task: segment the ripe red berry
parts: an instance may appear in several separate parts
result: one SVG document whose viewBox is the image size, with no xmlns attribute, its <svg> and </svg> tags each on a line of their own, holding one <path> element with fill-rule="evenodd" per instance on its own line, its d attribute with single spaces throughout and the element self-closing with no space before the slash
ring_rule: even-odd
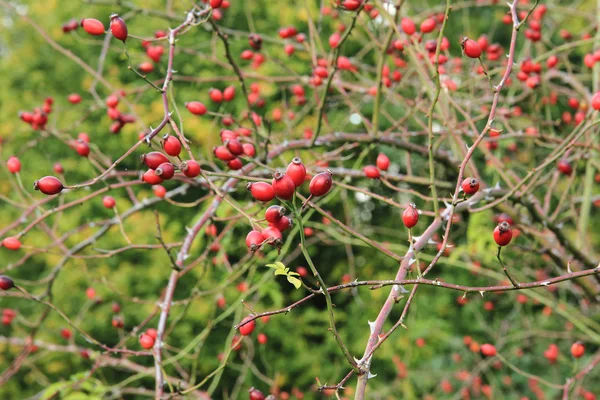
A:
<svg viewBox="0 0 600 400">
<path fill-rule="evenodd" d="M 196 161 L 192 160 L 188 160 L 188 161 L 183 162 L 180 167 L 181 171 L 185 174 L 184 175 L 190 178 L 193 178 L 199 175 L 201 171 L 201 167 L 200 166 Z"/>
<path fill-rule="evenodd" d="M 14 281 L 9 277 L 4 275 L 0 275 L 0 289 L 5 291 L 8 290 L 12 289 L 14 286 Z"/>
<path fill-rule="evenodd" d="M 232 170 L 238 170 L 242 168 L 243 166 L 242 161 L 238 158 L 236 158 L 227 162 L 228 168 L 230 168 Z"/>
<path fill-rule="evenodd" d="M 221 103 L 223 100 L 223 96 L 222 92 L 218 89 L 213 88 L 209 90 L 209 96 L 211 100 L 212 101 L 216 103 Z"/>
<path fill-rule="evenodd" d="M 151 349 L 154 345 L 155 341 L 156 340 L 146 333 L 144 333 L 140 335 L 139 341 L 142 348 L 147 349 Z"/>
<path fill-rule="evenodd" d="M 383 171 L 387 171 L 389 167 L 390 163 L 390 159 L 384 154 L 380 153 L 377 158 L 376 163 L 378 168 Z"/>
<path fill-rule="evenodd" d="M 262 230 L 263 240 L 271 244 L 276 244 L 282 240 L 282 233 L 276 228 L 272 226 L 270 226 Z"/>
<path fill-rule="evenodd" d="M 75 145 L 75 148 L 78 154 L 83 157 L 87 157 L 88 156 L 90 152 L 90 148 L 87 142 L 80 139 L 79 139 Z"/>
<path fill-rule="evenodd" d="M 155 170 L 149 169 L 142 176 L 142 181 L 143 181 L 151 185 L 154 185 L 159 184 L 163 182 L 163 180 L 160 176 L 156 175 Z"/>
<path fill-rule="evenodd" d="M 102 35 L 105 33 L 105 29 L 103 23 L 100 21 L 96 19 L 90 18 L 86 18 L 81 21 L 81 25 L 84 30 L 89 34 L 99 36 L 97 35 Z"/>
<path fill-rule="evenodd" d="M 115 199 L 111 196 L 105 196 L 103 199 L 103 203 L 104 207 L 108 208 L 112 208 L 114 207 L 116 203 Z"/>
<path fill-rule="evenodd" d="M 186 105 L 187 108 L 192 114 L 197 115 L 202 115 L 206 114 L 207 110 L 206 106 L 202 103 L 197 101 L 187 102 Z"/>
<path fill-rule="evenodd" d="M 210 3 L 209 3 L 212 8 L 220 8 L 222 6 L 223 0 L 210 0 Z"/>
<path fill-rule="evenodd" d="M 380 176 L 380 172 L 376 167 L 372 165 L 368 165 L 363 168 L 363 171 L 366 177 L 372 179 L 379 179 L 381 175 Z"/>
<path fill-rule="evenodd" d="M 157 330 L 153 328 L 148 328 L 145 333 L 153 339 L 156 340 L 158 335 L 158 334 Z"/>
<path fill-rule="evenodd" d="M 16 157 L 15 156 L 11 156 L 7 161 L 7 167 L 9 171 L 10 172 L 14 174 L 20 172 L 21 168 L 21 164 L 20 160 Z"/>
<path fill-rule="evenodd" d="M 600 110 L 600 92 L 596 92 L 592 97 L 591 101 L 591 105 L 593 109 L 597 111 Z"/>
<path fill-rule="evenodd" d="M 253 33 L 251 33 L 248 37 L 248 42 L 251 47 L 255 50 L 260 50 L 262 45 L 262 39 L 260 35 Z"/>
<path fill-rule="evenodd" d="M 111 95 L 107 97 L 105 101 L 106 106 L 110 108 L 116 108 L 119 102 L 119 98 L 115 95 Z"/>
<path fill-rule="evenodd" d="M 124 42 L 126 41 L 128 34 L 127 26 L 124 20 L 120 18 L 118 14 L 112 14 L 110 17 L 110 30 L 114 37 Z"/>
<path fill-rule="evenodd" d="M 435 28 L 436 24 L 435 20 L 432 18 L 427 18 L 421 23 L 420 28 L 421 32 L 426 33 L 432 32 Z"/>
<path fill-rule="evenodd" d="M 470 58 L 479 58 L 481 55 L 481 50 L 482 52 L 480 45 L 475 41 L 471 39 L 465 38 L 461 41 L 461 45 L 466 56 Z"/>
<path fill-rule="evenodd" d="M 402 18 L 401 23 L 401 27 L 404 32 L 408 35 L 412 35 L 416 32 L 416 28 L 415 24 L 413 20 L 405 17 L 406 18 Z"/>
<path fill-rule="evenodd" d="M 466 194 L 470 195 L 476 193 L 479 189 L 480 185 L 478 180 L 474 178 L 465 178 L 462 183 L 461 186 L 465 194 Z"/>
<path fill-rule="evenodd" d="M 154 171 L 155 175 L 159 176 L 160 178 L 164 180 L 168 180 L 170 179 L 174 176 L 175 172 L 175 167 L 169 162 L 167 162 L 162 164 Z"/>
<path fill-rule="evenodd" d="M 151 62 L 147 61 L 145 61 L 139 64 L 138 65 L 138 69 L 143 73 L 148 74 L 154 71 L 154 66 Z"/>
<path fill-rule="evenodd" d="M 72 104 L 76 104 L 80 103 L 82 99 L 80 95 L 78 94 L 70 94 L 67 98 L 68 101 Z"/>
<path fill-rule="evenodd" d="M 329 170 L 316 174 L 311 180 L 309 186 L 309 190 L 312 196 L 319 197 L 324 195 L 328 193 L 331 188 L 333 182 L 332 177 L 333 173 Z"/>
<path fill-rule="evenodd" d="M 163 154 L 159 152 L 155 151 L 141 155 L 141 161 L 149 168 L 153 170 L 157 168 L 162 164 L 170 160 Z"/>
<path fill-rule="evenodd" d="M 249 389 L 249 400 L 265 400 L 265 395 L 259 390 L 252 387 L 252 388 Z"/>
<path fill-rule="evenodd" d="M 494 230 L 493 235 L 495 242 L 500 246 L 505 246 L 509 244 L 512 239 L 513 234 L 511 227 L 509 223 L 505 221 L 499 223 Z"/>
<path fill-rule="evenodd" d="M 155 196 L 160 198 L 164 198 L 166 194 L 167 191 L 165 187 L 161 185 L 156 185 L 153 187 L 153 191 Z"/>
<path fill-rule="evenodd" d="M 247 189 L 250 191 L 252 196 L 257 200 L 263 202 L 267 202 L 272 200 L 275 196 L 275 192 L 272 185 L 268 183 L 264 182 L 252 182 L 247 185 Z"/>
<path fill-rule="evenodd" d="M 163 140 L 162 145 L 165 152 L 169 155 L 174 157 L 179 155 L 181 151 L 181 146 L 182 148 L 180 141 L 175 137 L 167 134 L 163 136 Z"/>
<path fill-rule="evenodd" d="M 293 197 L 295 190 L 296 186 L 294 182 L 291 177 L 278 171 L 273 174 L 272 186 L 275 192 L 276 196 L 282 199 L 289 200 Z"/>
<path fill-rule="evenodd" d="M 243 148 L 242 144 L 238 141 L 234 139 L 229 139 L 231 140 L 227 140 L 225 144 L 230 153 L 236 156 L 243 154 Z"/>
<path fill-rule="evenodd" d="M 233 100 L 235 97 L 235 87 L 233 86 L 229 86 L 225 88 L 223 92 L 223 99 L 228 102 Z"/>
<path fill-rule="evenodd" d="M 419 218 L 419 213 L 414 203 L 410 203 L 408 208 L 404 211 L 402 216 L 402 220 L 405 226 L 410 229 L 411 228 L 415 226 L 418 222 Z"/>
<path fill-rule="evenodd" d="M 263 333 L 261 333 L 257 335 L 257 340 L 259 344 L 263 344 L 263 345 L 267 343 L 268 339 L 266 335 Z"/>
<path fill-rule="evenodd" d="M 253 320 L 249 322 L 247 322 L 252 317 L 247 317 L 243 319 L 241 323 L 243 324 L 245 321 L 246 323 L 238 328 L 241 335 L 246 336 L 250 335 L 253 331 L 255 327 L 255 320 Z"/>
<path fill-rule="evenodd" d="M 64 187 L 62 183 L 56 178 L 52 176 L 46 176 L 34 182 L 34 190 L 38 190 L 47 195 L 54 195 L 60 193 Z"/>
<path fill-rule="evenodd" d="M 256 153 L 254 145 L 249 143 L 245 143 L 241 146 L 243 146 L 243 153 L 249 157 L 254 157 Z"/>
<path fill-rule="evenodd" d="M 7 237 L 2 241 L 2 245 L 6 248 L 10 250 L 16 250 L 20 249 L 21 245 L 21 243 L 19 239 L 15 237 Z"/>
<path fill-rule="evenodd" d="M 306 176 L 306 169 L 304 165 L 299 157 L 295 157 L 290 163 L 286 169 L 286 173 L 293 181 L 296 187 L 300 186 L 304 183 Z"/>
<path fill-rule="evenodd" d="M 270 225 L 274 227 L 281 232 L 283 232 L 290 228 L 293 224 L 293 220 L 290 218 L 286 216 L 282 216 L 280 219 Z"/>
<path fill-rule="evenodd" d="M 571 349 L 571 353 L 573 357 L 578 358 L 582 357 L 584 355 L 585 351 L 585 347 L 583 343 L 579 341 L 572 344 Z"/>
<path fill-rule="evenodd" d="M 216 157 L 222 161 L 230 161 L 236 158 L 236 156 L 229 151 L 229 149 L 225 146 L 218 146 L 214 148 L 214 154 Z"/>
<path fill-rule="evenodd" d="M 496 355 L 497 353 L 495 346 L 491 344 L 483 344 L 482 346 L 481 344 L 480 350 L 483 355 L 487 357 L 492 357 Z"/>
<path fill-rule="evenodd" d="M 572 166 L 571 165 L 568 160 L 562 159 L 558 162 L 557 166 L 558 170 L 563 174 L 568 176 L 572 174 L 573 170 Z"/>
<path fill-rule="evenodd" d="M 286 211 L 287 210 L 283 207 L 278 205 L 271 205 L 265 212 L 265 218 L 268 222 L 272 223 L 276 223 L 278 221 L 285 215 Z"/>
<path fill-rule="evenodd" d="M 60 332 L 61 336 L 66 340 L 69 340 L 72 336 L 72 331 L 66 328 L 62 328 Z"/>
<path fill-rule="evenodd" d="M 264 238 L 262 233 L 258 231 L 254 230 L 252 230 L 247 234 L 246 239 L 246 244 L 249 249 L 253 252 L 255 252 L 261 245 L 264 241 Z"/>
</svg>

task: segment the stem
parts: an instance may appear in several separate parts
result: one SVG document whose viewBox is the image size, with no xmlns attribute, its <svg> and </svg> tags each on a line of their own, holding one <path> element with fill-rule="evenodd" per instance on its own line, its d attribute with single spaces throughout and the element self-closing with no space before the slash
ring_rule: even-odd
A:
<svg viewBox="0 0 600 400">
<path fill-rule="evenodd" d="M 506 267 L 501 258 L 501 254 L 502 246 L 498 246 L 497 258 L 502 266 L 503 268 L 503 270 L 506 275 L 515 288 L 519 288 L 520 286 L 512 277 L 509 273 Z"/>
</svg>

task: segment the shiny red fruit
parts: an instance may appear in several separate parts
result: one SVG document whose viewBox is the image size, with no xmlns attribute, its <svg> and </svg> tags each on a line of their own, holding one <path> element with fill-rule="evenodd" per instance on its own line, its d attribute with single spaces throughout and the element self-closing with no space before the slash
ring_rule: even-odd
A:
<svg viewBox="0 0 600 400">
<path fill-rule="evenodd" d="M 251 320 L 251 321 L 246 323 L 238 328 L 241 335 L 246 336 L 250 335 L 253 331 L 255 327 L 255 320 Z M 246 317 L 241 323 L 248 321 L 252 317 Z"/>
<path fill-rule="evenodd" d="M 14 251 L 20 249 L 21 245 L 22 245 L 20 240 L 18 238 L 14 237 L 7 237 L 2 241 L 2 245 L 6 248 Z"/>
<path fill-rule="evenodd" d="M 151 349 L 154 345 L 155 341 L 156 340 L 146 333 L 144 333 L 140 335 L 139 341 L 142 348 L 147 349 Z"/>
<path fill-rule="evenodd" d="M 193 178 L 199 175 L 200 175 L 201 169 L 200 165 L 195 161 L 193 160 L 190 160 L 183 162 L 180 167 L 181 171 L 185 174 L 184 175 L 190 178 Z"/>
<path fill-rule="evenodd" d="M 252 387 L 252 388 L 249 389 L 249 400 L 265 400 L 265 395 L 259 390 Z"/>
<path fill-rule="evenodd" d="M 272 226 L 270 226 L 262 230 L 263 240 L 270 244 L 279 243 L 282 239 L 282 233 L 276 228 Z"/>
<path fill-rule="evenodd" d="M 252 196 L 257 200 L 263 202 L 267 202 L 273 200 L 275 197 L 275 192 L 271 184 L 264 182 L 252 182 L 247 185 L 247 189 L 250 191 Z"/>
<path fill-rule="evenodd" d="M 0 289 L 5 291 L 8 290 L 12 289 L 14 286 L 14 281 L 10 278 L 9 277 L 4 275 L 0 275 Z"/>
<path fill-rule="evenodd" d="M 461 45 L 466 56 L 470 58 L 479 58 L 481 55 L 481 50 L 482 52 L 480 45 L 475 41 L 471 39 L 466 38 L 465 37 L 461 43 Z"/>
<path fill-rule="evenodd" d="M 480 350 L 482 354 L 483 355 L 487 357 L 492 357 L 496 355 L 497 353 L 495 346 L 491 344 L 483 344 L 482 346 L 481 344 Z"/>
<path fill-rule="evenodd" d="M 175 167 L 169 162 L 167 162 L 162 164 L 154 171 L 155 175 L 159 176 L 160 178 L 164 180 L 168 180 L 172 178 L 174 176 L 175 172 Z"/>
<path fill-rule="evenodd" d="M 156 169 L 160 165 L 166 162 L 169 162 L 169 159 L 163 154 L 159 152 L 155 151 L 141 155 L 141 160 L 148 168 L 152 169 Z"/>
<path fill-rule="evenodd" d="M 254 145 L 249 143 L 245 143 L 241 146 L 243 146 L 243 153 L 249 157 L 254 157 L 256 153 L 256 151 Z"/>
<path fill-rule="evenodd" d="M 155 185 L 153 188 L 154 195 L 159 198 L 164 198 L 165 196 L 167 191 L 165 187 L 161 185 Z"/>
<path fill-rule="evenodd" d="M 290 163 L 286 169 L 286 173 L 293 181 L 296 187 L 300 186 L 304 183 L 306 176 L 306 169 L 304 165 L 299 157 L 295 157 Z"/>
<path fill-rule="evenodd" d="M 328 170 L 317 174 L 310 180 L 309 190 L 312 196 L 319 197 L 324 195 L 328 193 L 331 188 L 333 182 L 332 179 L 332 171 Z"/>
<path fill-rule="evenodd" d="M 293 224 L 293 220 L 290 218 L 286 216 L 282 216 L 280 219 L 273 223 L 271 225 L 281 232 L 283 232 L 290 228 Z"/>
<path fill-rule="evenodd" d="M 495 242 L 500 246 L 505 246 L 509 244 L 512 239 L 513 235 L 511 227 L 508 222 L 504 221 L 497 225 L 497 226 L 494 230 L 493 235 Z"/>
<path fill-rule="evenodd" d="M 283 207 L 278 205 L 271 205 L 265 212 L 265 218 L 268 222 L 272 223 L 276 223 L 278 221 L 285 215 L 286 211 L 287 210 Z"/>
<path fill-rule="evenodd" d="M 14 156 L 10 156 L 6 164 L 9 171 L 10 172 L 14 174 L 20 172 L 21 168 L 21 164 L 20 160 L 16 157 Z"/>
<path fill-rule="evenodd" d="M 412 35 L 416 32 L 416 28 L 415 24 L 413 20 L 405 17 L 406 18 L 402 18 L 401 23 L 401 27 L 404 32 L 408 35 Z"/>
<path fill-rule="evenodd" d="M 214 148 L 214 155 L 219 159 L 222 161 L 230 161 L 236 158 L 236 156 L 229 151 L 229 149 L 225 146 L 219 146 Z"/>
<path fill-rule="evenodd" d="M 174 157 L 179 155 L 182 147 L 180 141 L 175 137 L 167 134 L 163 136 L 163 140 L 162 145 L 165 152 L 169 155 Z"/>
<path fill-rule="evenodd" d="M 419 217 L 419 213 L 414 203 L 411 203 L 407 209 L 403 212 L 402 219 L 404 225 L 409 229 L 413 227 L 418 223 Z"/>
<path fill-rule="evenodd" d="M 110 30 L 114 37 L 124 42 L 126 41 L 128 34 L 128 30 L 125 21 L 116 14 L 112 14 L 110 17 Z"/>
<path fill-rule="evenodd" d="M 223 100 L 223 93 L 218 89 L 213 88 L 209 90 L 209 96 L 212 101 L 216 103 L 221 103 Z"/>
<path fill-rule="evenodd" d="M 480 185 L 478 180 L 474 178 L 465 178 L 462 183 L 461 186 L 465 194 L 469 194 L 470 195 L 476 193 L 479 189 Z"/>
<path fill-rule="evenodd" d="M 592 97 L 591 101 L 591 105 L 593 109 L 597 111 L 600 110 L 600 92 L 596 92 Z"/>
<path fill-rule="evenodd" d="M 75 148 L 78 154 L 83 157 L 87 157 L 90 153 L 90 148 L 87 142 L 83 140 L 79 139 L 81 140 L 78 140 L 75 146 Z"/>
<path fill-rule="evenodd" d="M 380 153 L 377 158 L 376 163 L 378 168 L 383 171 L 387 171 L 389 168 L 390 163 L 390 159 L 384 154 Z"/>
<path fill-rule="evenodd" d="M 202 115 L 206 114 L 207 110 L 206 106 L 202 103 L 197 101 L 187 102 L 186 105 L 187 108 L 192 114 L 197 115 Z"/>
<path fill-rule="evenodd" d="M 225 88 L 223 92 L 223 99 L 228 102 L 233 100 L 235 97 L 235 87 L 233 86 L 229 86 Z"/>
<path fill-rule="evenodd" d="M 148 328 L 145 333 L 149 336 L 155 340 L 157 339 L 158 334 L 157 330 L 153 328 Z"/>
<path fill-rule="evenodd" d="M 246 239 L 246 244 L 249 249 L 253 252 L 257 250 L 261 245 L 264 242 L 264 238 L 262 233 L 258 231 L 254 230 L 252 230 L 247 234 Z"/>
<path fill-rule="evenodd" d="M 379 179 L 381 175 L 379 170 L 374 166 L 370 165 L 363 167 L 363 171 L 366 177 L 372 179 Z"/>
<path fill-rule="evenodd" d="M 104 207 L 108 208 L 112 208 L 114 207 L 116 203 L 115 199 L 111 196 L 105 196 L 103 199 L 103 203 Z"/>
<path fill-rule="evenodd" d="M 82 98 L 79 94 L 70 94 L 67 98 L 68 101 L 72 104 L 77 104 L 81 102 Z"/>
<path fill-rule="evenodd" d="M 210 0 L 210 3 L 209 3 L 212 8 L 220 8 L 223 2 L 223 0 Z"/>
<path fill-rule="evenodd" d="M 259 344 L 263 344 L 263 345 L 267 343 L 268 339 L 266 335 L 263 333 L 261 333 L 257 335 L 257 340 Z"/>
<path fill-rule="evenodd" d="M 54 195 L 60 193 L 64 187 L 62 183 L 56 178 L 52 176 L 46 176 L 34 182 L 34 190 L 38 190 L 47 195 Z"/>
<path fill-rule="evenodd" d="M 243 167 L 243 163 L 242 162 L 239 158 L 236 158 L 227 162 L 228 168 L 230 168 L 232 170 L 238 170 L 242 168 Z"/>
<path fill-rule="evenodd" d="M 563 159 L 558 162 L 557 167 L 560 172 L 565 175 L 571 175 L 573 171 L 573 169 L 570 163 L 566 160 Z"/>
<path fill-rule="evenodd" d="M 432 32 L 435 28 L 436 27 L 436 23 L 434 19 L 432 18 L 427 18 L 421 23 L 420 28 L 421 32 L 426 33 Z"/>
<path fill-rule="evenodd" d="M 97 36 L 102 35 L 105 33 L 105 29 L 103 23 L 100 21 L 96 19 L 90 18 L 86 18 L 81 21 L 81 25 L 82 27 L 88 34 Z"/>
<path fill-rule="evenodd" d="M 273 176 L 272 186 L 275 192 L 276 196 L 282 199 L 289 200 L 293 197 L 295 190 L 296 186 L 294 180 L 289 176 L 280 172 L 276 172 Z"/>
<path fill-rule="evenodd" d="M 154 185 L 159 184 L 163 182 L 163 179 L 159 176 L 155 174 L 155 170 L 149 169 L 149 170 L 145 172 L 142 176 L 142 181 L 143 181 L 151 185 Z"/>
<path fill-rule="evenodd" d="M 573 357 L 578 358 L 582 357 L 584 355 L 585 351 L 585 347 L 583 343 L 579 341 L 572 344 L 571 349 L 571 353 Z"/>
<path fill-rule="evenodd" d="M 236 156 L 243 154 L 243 148 L 242 144 L 238 141 L 234 139 L 231 139 L 226 141 L 225 145 L 227 148 L 231 153 L 232 154 Z"/>
</svg>

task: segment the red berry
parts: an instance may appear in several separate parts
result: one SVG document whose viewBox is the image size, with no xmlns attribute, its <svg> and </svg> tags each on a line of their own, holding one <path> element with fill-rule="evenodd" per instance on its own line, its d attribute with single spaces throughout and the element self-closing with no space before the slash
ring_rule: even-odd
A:
<svg viewBox="0 0 600 400">
<path fill-rule="evenodd" d="M 264 238 L 262 233 L 258 231 L 254 230 L 252 230 L 247 234 L 246 239 L 246 244 L 249 249 L 253 252 L 255 252 L 261 245 L 264 241 Z"/>
<path fill-rule="evenodd" d="M 210 3 L 209 3 L 212 8 L 220 8 L 222 6 L 223 0 L 210 0 Z"/>
<path fill-rule="evenodd" d="M 435 28 L 436 24 L 435 20 L 432 18 L 427 18 L 421 23 L 420 28 L 421 32 L 426 33 L 432 32 Z"/>
<path fill-rule="evenodd" d="M 505 246 L 509 244 L 512 239 L 513 234 L 511 227 L 509 223 L 505 221 L 499 223 L 494 230 L 493 235 L 495 242 L 500 246 Z"/>
<path fill-rule="evenodd" d="M 155 151 L 141 155 L 141 161 L 149 168 L 153 170 L 157 168 L 162 164 L 170 160 L 163 154 L 159 152 Z"/>
<path fill-rule="evenodd" d="M 233 86 L 229 86 L 225 88 L 223 92 L 223 99 L 228 102 L 233 100 L 235 97 L 235 87 Z"/>
<path fill-rule="evenodd" d="M 245 322 L 251 319 L 250 315 L 249 317 L 246 317 L 241 323 L 245 325 L 243 325 L 239 327 L 239 331 L 241 335 L 246 336 L 250 335 L 253 331 L 255 327 L 255 320 L 251 320 L 250 322 L 244 323 Z"/>
<path fill-rule="evenodd" d="M 260 49 L 262 45 L 262 39 L 260 35 L 253 33 L 248 36 L 248 42 L 251 47 L 255 50 L 260 50 Z"/>
<path fill-rule="evenodd" d="M 281 232 L 285 231 L 291 227 L 293 223 L 292 219 L 287 217 L 288 216 L 282 216 L 279 220 L 271 224 L 271 225 Z"/>
<path fill-rule="evenodd" d="M 476 193 L 479 189 L 479 182 L 477 179 L 473 178 L 467 178 L 465 179 L 464 179 L 461 185 L 462 188 L 465 193 L 470 195 Z"/>
<path fill-rule="evenodd" d="M 81 21 L 81 25 L 84 30 L 89 34 L 99 36 L 97 35 L 102 35 L 105 33 L 105 29 L 103 23 L 100 21 L 96 19 L 90 18 L 86 18 Z"/>
<path fill-rule="evenodd" d="M 61 336 L 66 340 L 69 340 L 72 336 L 72 331 L 66 328 L 62 328 L 60 332 Z"/>
<path fill-rule="evenodd" d="M 147 74 L 153 72 L 154 68 L 154 66 L 151 62 L 147 61 L 144 61 L 138 65 L 138 69 L 142 72 Z"/>
<path fill-rule="evenodd" d="M 5 291 L 8 290 L 12 289 L 14 286 L 14 281 L 10 278 L 9 277 L 4 275 L 0 275 L 0 289 Z"/>
<path fill-rule="evenodd" d="M 288 166 L 286 170 L 286 174 L 292 179 L 296 187 L 300 186 L 304 183 L 306 176 L 306 169 L 304 165 L 299 157 L 295 157 Z"/>
<path fill-rule="evenodd" d="M 14 174 L 18 173 L 21 169 L 21 165 L 20 160 L 16 157 L 15 156 L 11 156 L 7 161 L 7 167 L 9 171 L 10 172 Z"/>
<path fill-rule="evenodd" d="M 121 307 L 119 303 L 115 302 L 114 301 L 111 305 L 111 308 L 114 313 L 119 313 L 121 311 Z"/>
<path fill-rule="evenodd" d="M 275 192 L 272 185 L 268 183 L 264 182 L 252 182 L 247 185 L 247 189 L 250 191 L 252 196 L 257 200 L 263 202 L 267 202 L 272 200 L 275 196 Z"/>
<path fill-rule="evenodd" d="M 113 327 L 116 328 L 123 328 L 124 326 L 124 322 L 122 318 L 118 316 L 114 316 L 111 322 Z"/>
<path fill-rule="evenodd" d="M 105 102 L 106 106 L 110 108 L 116 108 L 119 102 L 119 98 L 115 95 L 111 95 L 107 97 Z"/>
<path fill-rule="evenodd" d="M 146 55 L 155 62 L 158 63 L 164 52 L 164 48 L 160 46 L 150 46 L 146 48 Z"/>
<path fill-rule="evenodd" d="M 15 237 L 7 237 L 2 241 L 2 245 L 6 248 L 14 251 L 20 249 L 21 245 L 21 243 L 19 239 Z"/>
<path fill-rule="evenodd" d="M 143 181 L 151 185 L 154 185 L 159 184 L 163 182 L 163 179 L 159 176 L 155 174 L 155 170 L 149 169 L 149 170 L 145 172 L 142 176 L 142 181 Z"/>
<path fill-rule="evenodd" d="M 169 155 L 174 157 L 179 155 L 181 151 L 181 145 L 180 140 L 175 137 L 167 134 L 163 136 L 163 141 L 162 145 L 165 152 Z"/>
<path fill-rule="evenodd" d="M 496 355 L 497 353 L 495 346 L 491 344 L 483 344 L 482 346 L 481 344 L 480 350 L 483 355 L 487 357 L 492 357 Z"/>
<path fill-rule="evenodd" d="M 219 146 L 214 148 L 214 155 L 219 159 L 222 161 L 230 161 L 236 158 L 237 157 L 233 154 L 231 152 L 226 146 Z"/>
<path fill-rule="evenodd" d="M 202 115 L 206 114 L 207 110 L 206 106 L 202 103 L 197 101 L 187 102 L 186 105 L 187 108 L 192 114 L 197 115 Z"/>
<path fill-rule="evenodd" d="M 366 177 L 372 179 L 379 179 L 381 175 L 380 176 L 380 171 L 374 166 L 370 165 L 363 167 L 363 171 Z"/>
<path fill-rule="evenodd" d="M 153 191 L 156 197 L 163 198 L 165 197 L 166 193 L 167 192 L 165 187 L 161 185 L 156 185 L 153 187 Z"/>
<path fill-rule="evenodd" d="M 67 99 L 71 104 L 76 104 L 80 103 L 82 99 L 80 95 L 78 94 L 70 94 Z"/>
<path fill-rule="evenodd" d="M 272 186 L 275 192 L 276 196 L 282 199 L 288 200 L 292 199 L 296 186 L 293 179 L 289 176 L 278 171 L 273 174 Z"/>
<path fill-rule="evenodd" d="M 380 153 L 377 158 L 376 163 L 378 168 L 383 171 L 387 171 L 389 167 L 390 163 L 390 162 L 389 158 L 385 155 L 386 154 Z"/>
<path fill-rule="evenodd" d="M 90 143 L 90 139 L 88 134 L 84 132 L 82 132 L 78 134 L 78 140 L 89 144 Z"/>
<path fill-rule="evenodd" d="M 83 157 L 87 157 L 88 156 L 90 152 L 90 148 L 87 142 L 83 140 L 79 139 L 76 144 L 75 148 L 78 154 Z"/>
<path fill-rule="evenodd" d="M 481 55 L 481 48 L 479 44 L 475 41 L 471 39 L 466 38 L 465 37 L 461 43 L 461 45 L 466 56 L 470 58 L 479 58 Z"/>
<path fill-rule="evenodd" d="M 265 218 L 268 222 L 272 223 L 276 223 L 277 222 L 285 215 L 286 211 L 287 210 L 283 207 L 278 205 L 271 205 L 265 212 Z"/>
<path fill-rule="evenodd" d="M 600 92 L 596 92 L 592 97 L 591 101 L 591 105 L 594 110 L 600 110 Z"/>
<path fill-rule="evenodd" d="M 184 175 L 190 178 L 193 178 L 199 175 L 201 171 L 201 167 L 200 166 L 196 161 L 192 160 L 188 160 L 188 161 L 183 162 L 180 167 L 181 171 L 185 174 Z"/>
<path fill-rule="evenodd" d="M 415 24 L 413 20 L 409 18 L 402 18 L 401 23 L 401 27 L 404 32 L 408 35 L 412 35 L 416 32 L 416 28 Z"/>
<path fill-rule="evenodd" d="M 579 341 L 572 344 L 571 349 L 571 353 L 573 357 L 578 358 L 582 357 L 584 355 L 585 351 L 585 347 L 583 343 Z"/>
<path fill-rule="evenodd" d="M 232 170 L 238 170 L 242 168 L 243 166 L 242 161 L 238 158 L 236 158 L 227 162 L 228 167 Z"/>
<path fill-rule="evenodd" d="M 209 90 L 209 96 L 212 101 L 216 103 L 221 103 L 223 100 L 223 96 L 222 92 L 218 89 L 213 88 Z"/>
<path fill-rule="evenodd" d="M 331 188 L 333 182 L 332 179 L 332 171 L 328 170 L 317 174 L 311 179 L 309 186 L 309 190 L 312 196 L 319 197 L 324 195 L 328 193 Z"/>
<path fill-rule="evenodd" d="M 271 244 L 275 244 L 281 241 L 282 240 L 282 236 L 281 231 L 280 231 L 276 228 L 272 226 L 270 226 L 262 230 L 263 240 Z"/>
<path fill-rule="evenodd" d="M 124 42 L 126 41 L 128 34 L 127 27 L 125 21 L 116 14 L 112 14 L 110 17 L 110 30 L 114 37 Z"/>
<path fill-rule="evenodd" d="M 249 143 L 245 143 L 242 145 L 243 149 L 243 153 L 249 157 L 254 157 L 256 153 L 254 145 Z"/>
<path fill-rule="evenodd" d="M 103 199 L 103 205 L 107 208 L 112 208 L 114 207 L 116 203 L 115 199 L 111 196 L 105 196 Z"/>
<path fill-rule="evenodd" d="M 164 180 L 168 180 L 172 178 L 174 176 L 175 172 L 175 167 L 169 162 L 167 162 L 162 164 L 154 171 L 155 175 L 160 177 L 160 178 Z"/>
<path fill-rule="evenodd" d="M 265 400 L 265 395 L 259 390 L 252 387 L 252 388 L 249 389 L 249 400 Z"/>
<path fill-rule="evenodd" d="M 144 334 L 141 334 L 139 339 L 141 347 L 145 349 L 151 349 L 154 345 L 155 341 L 156 340 L 146 333 L 142 333 Z"/>
<path fill-rule="evenodd" d="M 263 333 L 261 333 L 257 335 L 257 340 L 259 344 L 263 344 L 263 345 L 267 343 L 268 339 L 266 335 Z"/>
<path fill-rule="evenodd" d="M 34 190 L 38 190 L 47 195 L 54 195 L 60 193 L 64 188 L 62 183 L 56 178 L 52 176 L 46 176 L 34 182 Z"/>
<path fill-rule="evenodd" d="M 227 148 L 233 155 L 238 156 L 242 154 L 243 154 L 243 148 L 242 144 L 238 141 L 234 139 L 229 139 L 225 144 Z"/>
<path fill-rule="evenodd" d="M 402 220 L 405 226 L 410 229 L 411 228 L 415 226 L 418 222 L 419 218 L 419 213 L 414 203 L 410 203 L 409 207 L 404 211 L 402 216 Z"/>
<path fill-rule="evenodd" d="M 153 328 L 148 328 L 145 333 L 153 339 L 156 340 L 158 335 L 158 334 L 157 330 Z"/>
<path fill-rule="evenodd" d="M 571 175 L 573 171 L 573 169 L 571 165 L 567 160 L 563 159 L 558 162 L 557 167 L 560 172 L 565 175 Z"/>
</svg>

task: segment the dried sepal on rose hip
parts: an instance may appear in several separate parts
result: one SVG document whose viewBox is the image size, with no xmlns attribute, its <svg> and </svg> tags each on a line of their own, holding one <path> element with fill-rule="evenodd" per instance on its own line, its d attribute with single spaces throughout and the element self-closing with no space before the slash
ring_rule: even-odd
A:
<svg viewBox="0 0 600 400">
<path fill-rule="evenodd" d="M 462 183 L 461 186 L 465 194 L 470 195 L 474 194 L 478 192 L 480 186 L 479 181 L 475 178 L 469 177 L 471 178 L 465 178 Z"/>
</svg>

